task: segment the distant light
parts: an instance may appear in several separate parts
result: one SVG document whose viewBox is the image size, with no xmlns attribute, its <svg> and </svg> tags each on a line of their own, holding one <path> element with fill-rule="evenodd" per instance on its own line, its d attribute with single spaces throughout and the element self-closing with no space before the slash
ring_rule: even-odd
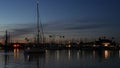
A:
<svg viewBox="0 0 120 68">
<path fill-rule="evenodd" d="M 71 47 L 70 43 L 69 45 L 66 45 L 66 47 L 70 48 Z"/>
<path fill-rule="evenodd" d="M 30 50 L 30 47 L 27 47 L 27 50 Z"/>
<path fill-rule="evenodd" d="M 110 45 L 110 43 L 109 43 L 101 43 L 106 47 Z"/>
<path fill-rule="evenodd" d="M 94 43 L 93 47 L 97 46 L 95 45 Z"/>
<path fill-rule="evenodd" d="M 15 47 L 16 47 L 16 44 L 12 45 Z"/>
<path fill-rule="evenodd" d="M 68 47 L 71 47 L 71 45 L 68 45 Z"/>
<path fill-rule="evenodd" d="M 16 48 L 20 46 L 19 44 L 14 44 L 13 47 Z"/>
<path fill-rule="evenodd" d="M 103 45 L 106 46 L 108 46 L 108 44 Z"/>
</svg>

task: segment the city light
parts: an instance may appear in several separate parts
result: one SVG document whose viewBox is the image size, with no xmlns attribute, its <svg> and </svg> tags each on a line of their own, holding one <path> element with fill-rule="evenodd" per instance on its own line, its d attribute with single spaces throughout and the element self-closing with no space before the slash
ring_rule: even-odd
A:
<svg viewBox="0 0 120 68">
<path fill-rule="evenodd" d="M 108 47 L 110 44 L 111 43 L 101 43 L 106 47 Z"/>
<path fill-rule="evenodd" d="M 14 44 L 13 47 L 15 48 L 17 48 L 21 45 L 18 44 Z"/>
</svg>

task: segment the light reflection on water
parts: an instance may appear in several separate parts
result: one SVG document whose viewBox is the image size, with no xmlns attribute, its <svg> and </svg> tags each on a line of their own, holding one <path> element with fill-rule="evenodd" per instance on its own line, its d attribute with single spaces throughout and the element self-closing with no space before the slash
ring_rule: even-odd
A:
<svg viewBox="0 0 120 68">
<path fill-rule="evenodd" d="M 120 49 L 119 51 L 119 59 L 120 57 Z"/>
<path fill-rule="evenodd" d="M 109 51 L 107 50 L 105 50 L 104 53 L 104 58 L 107 59 L 108 59 L 109 55 Z"/>
<path fill-rule="evenodd" d="M 120 64 L 119 66 L 120 60 L 120 50 L 112 50 L 114 51 L 108 50 L 97 51 L 93 50 L 46 50 L 46 53 L 42 54 L 24 54 L 22 50 L 16 49 L 12 50 L 14 51 L 4 52 L 4 50 L 0 50 L 0 68 L 114 68 L 112 67 L 116 68 L 120 68 Z"/>
<path fill-rule="evenodd" d="M 80 51 L 77 51 L 77 58 L 79 61 L 80 57 Z"/>
<path fill-rule="evenodd" d="M 56 51 L 56 57 L 58 61 L 60 57 L 59 53 L 59 50 Z"/>
<path fill-rule="evenodd" d="M 71 53 L 69 49 L 68 51 L 68 57 L 69 61 L 71 57 Z"/>
</svg>

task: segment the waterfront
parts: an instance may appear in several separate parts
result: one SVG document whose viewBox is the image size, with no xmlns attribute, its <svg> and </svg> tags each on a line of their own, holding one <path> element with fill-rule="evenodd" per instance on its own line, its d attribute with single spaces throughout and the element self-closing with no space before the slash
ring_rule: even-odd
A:
<svg viewBox="0 0 120 68">
<path fill-rule="evenodd" d="M 120 51 L 118 50 L 108 50 L 98 51 L 90 50 L 92 51 L 82 50 L 46 50 L 46 53 L 42 54 L 24 54 L 23 50 L 16 49 L 12 50 L 14 51 L 4 52 L 4 50 L 0 50 L 0 68 L 114 68 L 112 67 L 118 68 L 120 67 L 119 62 L 120 64 Z"/>
</svg>

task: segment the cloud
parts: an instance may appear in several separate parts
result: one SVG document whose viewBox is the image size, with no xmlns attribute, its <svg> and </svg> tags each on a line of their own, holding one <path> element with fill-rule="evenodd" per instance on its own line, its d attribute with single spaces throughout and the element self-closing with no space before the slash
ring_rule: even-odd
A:
<svg viewBox="0 0 120 68">
<path fill-rule="evenodd" d="M 26 27 L 22 26 L 21 26 L 17 28 L 12 28 L 10 31 L 10 32 L 13 38 L 14 37 L 19 37 L 23 35 L 27 35 L 33 33 L 35 31 L 35 27 L 33 25 L 29 24 L 27 24 Z"/>
<path fill-rule="evenodd" d="M 94 20 L 95 19 L 85 19 L 87 20 L 83 19 L 82 20 L 80 19 L 70 19 L 72 20 L 67 20 L 59 21 L 51 22 L 47 24 L 46 23 L 45 29 L 48 30 L 86 30 L 93 29 L 102 28 L 106 26 L 107 25 L 108 25 L 106 21 L 102 20 L 104 21 L 102 21 L 98 19 Z"/>
<path fill-rule="evenodd" d="M 59 32 L 58 33 L 62 32 L 66 32 L 72 30 L 72 31 L 75 30 L 73 31 L 80 30 L 84 30 L 97 29 L 105 27 L 107 24 L 100 20 L 96 19 L 95 20 L 93 19 L 67 19 L 69 20 L 64 20 L 49 22 L 41 24 L 43 25 L 43 30 L 45 34 L 47 33 L 48 34 L 54 32 L 52 33 L 57 32 L 55 33 Z M 36 24 L 28 23 L 30 24 L 26 23 L 24 24 L 18 24 L 10 25 L 10 29 L 7 31 L 11 33 L 12 37 L 17 38 L 21 37 L 22 35 L 22 37 L 26 35 L 33 34 L 35 34 L 37 30 L 36 29 Z"/>
<path fill-rule="evenodd" d="M 100 28 L 105 27 L 105 25 L 101 25 L 99 24 L 95 25 L 97 24 L 93 25 L 90 24 L 88 25 L 79 26 L 81 25 L 75 26 L 74 26 L 63 28 L 66 30 L 85 30 L 96 29 Z"/>
<path fill-rule="evenodd" d="M 13 35 L 12 33 L 13 37 L 16 37 L 22 35 L 28 34 L 32 32 L 32 31 L 29 30 L 31 29 L 25 28 L 21 29 L 13 29 L 13 33 L 12 31 Z"/>
</svg>

